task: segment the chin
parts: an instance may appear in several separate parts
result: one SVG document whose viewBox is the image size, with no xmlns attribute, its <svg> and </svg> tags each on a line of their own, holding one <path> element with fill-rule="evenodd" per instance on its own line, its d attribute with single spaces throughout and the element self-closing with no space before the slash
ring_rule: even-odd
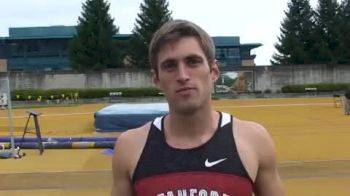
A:
<svg viewBox="0 0 350 196">
<path fill-rule="evenodd" d="M 193 114 L 199 110 L 200 108 L 200 104 L 198 103 L 191 102 L 187 102 L 185 103 L 183 102 L 175 105 L 174 103 L 174 107 L 171 108 L 177 113 L 179 113 L 184 115 L 188 115 Z"/>
</svg>

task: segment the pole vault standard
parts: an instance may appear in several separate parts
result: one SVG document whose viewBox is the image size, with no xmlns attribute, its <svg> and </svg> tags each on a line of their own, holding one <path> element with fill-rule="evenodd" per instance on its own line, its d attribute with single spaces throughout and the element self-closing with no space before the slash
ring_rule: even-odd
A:
<svg viewBox="0 0 350 196">
<path fill-rule="evenodd" d="M 15 158 L 19 158 L 19 156 L 17 152 L 16 152 L 14 139 L 13 122 L 12 106 L 10 90 L 10 81 L 8 75 L 8 73 L 5 78 L 0 78 L 0 81 L 4 81 L 6 83 L 5 85 L 7 101 L 8 119 L 8 129 L 10 137 L 11 147 L 11 157 Z"/>
</svg>

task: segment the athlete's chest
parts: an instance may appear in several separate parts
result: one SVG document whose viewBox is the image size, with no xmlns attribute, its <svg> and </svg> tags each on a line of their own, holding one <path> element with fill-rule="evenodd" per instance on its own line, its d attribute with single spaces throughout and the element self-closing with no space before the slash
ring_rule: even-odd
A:
<svg viewBox="0 0 350 196">
<path fill-rule="evenodd" d="M 164 135 L 155 129 L 151 131 L 139 160 L 133 176 L 133 183 L 135 191 L 139 195 L 232 195 L 243 196 L 252 194 L 252 183 L 241 161 L 234 143 L 231 124 L 226 124 L 218 129 L 215 135 L 205 144 L 195 148 L 189 149 L 180 149 L 169 146 L 164 139 Z"/>
</svg>

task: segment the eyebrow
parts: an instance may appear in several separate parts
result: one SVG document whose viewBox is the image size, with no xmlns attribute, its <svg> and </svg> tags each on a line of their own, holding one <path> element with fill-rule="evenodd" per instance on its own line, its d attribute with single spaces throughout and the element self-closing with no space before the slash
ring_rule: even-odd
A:
<svg viewBox="0 0 350 196">
<path fill-rule="evenodd" d="M 169 63 L 173 63 L 177 61 L 173 58 L 168 58 L 170 59 L 166 59 L 160 63 L 160 67 L 162 67 Z"/>
<path fill-rule="evenodd" d="M 201 55 L 195 54 L 190 54 L 184 57 L 186 58 L 183 59 L 189 59 L 193 58 L 198 59 L 204 59 Z M 166 59 L 160 63 L 161 67 L 162 65 L 170 62 L 174 62 L 178 61 L 174 58 L 168 58 Z"/>
<path fill-rule="evenodd" d="M 185 59 L 199 59 L 203 60 L 203 57 L 199 55 L 195 54 L 191 54 L 187 56 L 186 55 Z"/>
</svg>

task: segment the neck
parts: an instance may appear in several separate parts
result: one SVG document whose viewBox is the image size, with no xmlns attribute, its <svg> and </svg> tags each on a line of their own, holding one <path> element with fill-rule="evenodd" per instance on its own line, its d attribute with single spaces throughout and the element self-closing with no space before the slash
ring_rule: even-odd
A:
<svg viewBox="0 0 350 196">
<path fill-rule="evenodd" d="M 188 115 L 178 114 L 175 112 L 170 112 L 170 114 L 165 120 L 165 125 L 166 139 L 168 143 L 172 146 L 183 148 L 188 148 L 198 146 L 206 142 L 212 137 L 216 130 L 218 125 L 219 115 L 216 111 L 213 110 L 211 106 L 209 107 Z"/>
</svg>

